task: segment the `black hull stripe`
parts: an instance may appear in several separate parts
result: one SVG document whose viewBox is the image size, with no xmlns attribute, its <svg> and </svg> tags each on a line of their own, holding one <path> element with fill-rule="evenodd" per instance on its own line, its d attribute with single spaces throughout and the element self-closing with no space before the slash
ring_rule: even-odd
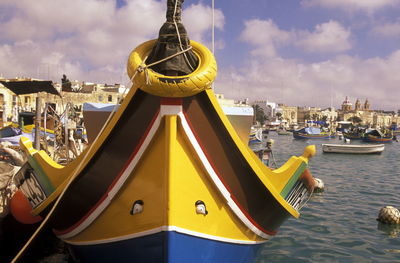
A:
<svg viewBox="0 0 400 263">
<path fill-rule="evenodd" d="M 154 116 L 158 113 L 160 104 L 160 98 L 137 90 L 134 96 L 107 138 L 85 168 L 78 176 L 68 189 L 64 197 L 60 202 L 54 214 L 53 226 L 55 230 L 62 231 L 68 229 L 77 224 L 100 202 L 124 167 L 134 151 L 138 146 L 152 121 Z"/>
</svg>

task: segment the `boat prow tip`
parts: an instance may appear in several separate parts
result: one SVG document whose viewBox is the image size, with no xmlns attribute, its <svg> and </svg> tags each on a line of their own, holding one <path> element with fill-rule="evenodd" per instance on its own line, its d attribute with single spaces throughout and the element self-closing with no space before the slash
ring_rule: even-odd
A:
<svg viewBox="0 0 400 263">
<path fill-rule="evenodd" d="M 314 145 L 310 145 L 305 148 L 303 153 L 302 156 L 303 157 L 307 160 L 308 160 L 312 157 L 315 156 L 316 152 L 316 146 Z"/>
</svg>

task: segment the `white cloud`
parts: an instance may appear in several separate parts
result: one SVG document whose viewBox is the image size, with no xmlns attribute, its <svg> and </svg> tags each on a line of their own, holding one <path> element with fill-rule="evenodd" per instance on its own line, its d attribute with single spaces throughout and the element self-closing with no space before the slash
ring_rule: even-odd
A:
<svg viewBox="0 0 400 263">
<path fill-rule="evenodd" d="M 311 32 L 303 30 L 294 30 L 288 31 L 282 30 L 270 19 L 266 20 L 254 19 L 245 22 L 245 28 L 240 35 L 240 39 L 245 42 L 251 44 L 254 48 L 250 53 L 255 56 L 272 57 L 279 56 L 279 49 L 284 46 L 291 46 L 296 47 L 308 52 L 321 53 L 337 53 L 346 51 L 351 49 L 351 32 L 347 30 L 339 23 L 335 21 L 331 21 L 322 24 L 316 25 L 315 30 Z"/>
<path fill-rule="evenodd" d="M 256 47 L 252 52 L 253 55 L 260 55 L 266 57 L 272 57 L 277 55 L 277 49 L 279 46 L 288 44 L 292 38 L 291 33 L 279 29 L 277 25 L 270 19 L 266 20 L 255 19 L 251 20 L 245 21 L 245 28 L 240 35 L 240 39 L 245 42 L 249 43 Z"/>
<path fill-rule="evenodd" d="M 319 6 L 325 8 L 335 8 L 342 9 L 346 11 L 366 11 L 370 13 L 382 8 L 389 7 L 397 6 L 400 2 L 399 0 L 301 0 L 301 4 L 306 7 L 310 7 Z"/>
<path fill-rule="evenodd" d="M 283 103 L 293 106 L 305 106 L 330 107 L 332 98 L 333 106 L 338 108 L 345 97 L 364 99 L 368 97 L 373 109 L 397 110 L 399 108 L 398 99 L 400 92 L 398 85 L 400 81 L 400 75 L 397 70 L 400 66 L 400 49 L 385 58 L 377 58 L 363 59 L 346 55 L 341 55 L 329 60 L 316 63 L 307 63 L 279 58 L 259 59 L 252 58 L 244 67 L 246 71 L 239 71 L 232 69 L 220 71 L 216 85 L 216 91 L 236 99 L 243 99 L 247 97 L 251 100 L 267 99 L 271 101 Z"/>
<path fill-rule="evenodd" d="M 378 35 L 388 37 L 397 37 L 397 39 L 400 35 L 400 21 L 392 23 L 386 23 L 381 25 L 377 25 L 372 28 L 372 33 Z"/>
<path fill-rule="evenodd" d="M 186 28 L 188 32 L 189 38 L 202 43 L 208 46 L 211 46 L 211 43 L 207 43 L 205 36 L 211 36 L 212 18 L 212 10 L 210 6 L 205 6 L 202 4 L 192 4 L 184 10 L 182 17 L 182 21 Z M 224 27 L 225 22 L 225 18 L 222 11 L 218 9 L 214 9 L 214 24 L 215 28 L 222 31 Z M 222 39 L 218 39 L 220 40 L 216 40 L 216 47 L 223 47 Z"/>
<path fill-rule="evenodd" d="M 124 8 L 116 8 L 116 0 L 42 0 L 38 1 L 22 0 L 15 1 L 9 0 L 0 0 L 0 62 L 0 75 L 7 77 L 26 76 L 38 78 L 49 78 L 59 82 L 63 72 L 71 79 L 86 81 L 114 83 L 119 82 L 126 84 L 126 61 L 131 50 L 141 43 L 153 38 L 157 38 L 159 29 L 165 21 L 166 2 L 158 0 L 127 0 Z M 208 29 L 211 33 L 211 8 L 200 4 L 187 7 L 187 13 L 193 13 L 205 20 L 193 21 L 188 18 L 189 38 L 202 41 Z M 216 28 L 223 29 L 224 19 L 221 10 L 216 10 Z"/>
<path fill-rule="evenodd" d="M 351 47 L 350 36 L 351 38 L 351 32 L 347 30 L 339 23 L 335 21 L 329 21 L 329 22 L 317 25 L 314 32 L 303 31 L 298 33 L 298 41 L 296 41 L 296 45 L 300 46 L 309 52 L 322 52 L 333 53 L 342 52 L 350 49 Z"/>
</svg>

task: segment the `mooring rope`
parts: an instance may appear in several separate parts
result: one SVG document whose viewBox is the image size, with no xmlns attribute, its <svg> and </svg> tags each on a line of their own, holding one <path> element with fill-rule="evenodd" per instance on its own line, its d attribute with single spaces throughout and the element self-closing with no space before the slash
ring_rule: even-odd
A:
<svg viewBox="0 0 400 263">
<path fill-rule="evenodd" d="M 181 54 L 184 54 L 193 48 L 190 45 L 187 49 L 180 51 L 174 54 L 167 57 L 146 65 L 145 62 L 147 59 L 147 57 L 144 59 L 142 64 L 137 67 L 139 68 L 136 69 L 134 74 L 130 80 L 133 84 L 133 80 L 137 73 L 140 72 L 138 73 L 145 72 L 146 82 L 147 85 L 151 85 L 150 76 L 149 78 L 148 72 L 148 68 L 168 60 Z"/>
</svg>

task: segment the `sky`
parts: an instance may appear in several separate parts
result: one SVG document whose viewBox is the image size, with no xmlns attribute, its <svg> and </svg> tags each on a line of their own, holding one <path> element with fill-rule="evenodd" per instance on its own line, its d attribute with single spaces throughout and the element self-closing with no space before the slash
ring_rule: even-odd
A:
<svg viewBox="0 0 400 263">
<path fill-rule="evenodd" d="M 347 95 L 353 104 L 358 98 L 362 103 L 368 98 L 372 109 L 391 110 L 397 111 L 400 107 L 400 0 L 215 0 L 215 55 L 218 65 L 218 74 L 215 84 L 215 92 L 224 94 L 226 98 L 236 99 L 263 100 L 285 104 L 289 106 L 339 107 Z M 126 62 L 130 52 L 139 44 L 150 39 L 157 38 L 159 29 L 165 21 L 166 0 L 0 0 L 0 76 L 5 78 L 24 77 L 47 79 L 60 83 L 63 73 L 71 80 L 112 84 L 118 83 L 129 85 L 126 69 Z M 188 32 L 189 38 L 198 41 L 211 48 L 212 17 L 211 0 L 185 0 L 182 20 Z"/>
</svg>

